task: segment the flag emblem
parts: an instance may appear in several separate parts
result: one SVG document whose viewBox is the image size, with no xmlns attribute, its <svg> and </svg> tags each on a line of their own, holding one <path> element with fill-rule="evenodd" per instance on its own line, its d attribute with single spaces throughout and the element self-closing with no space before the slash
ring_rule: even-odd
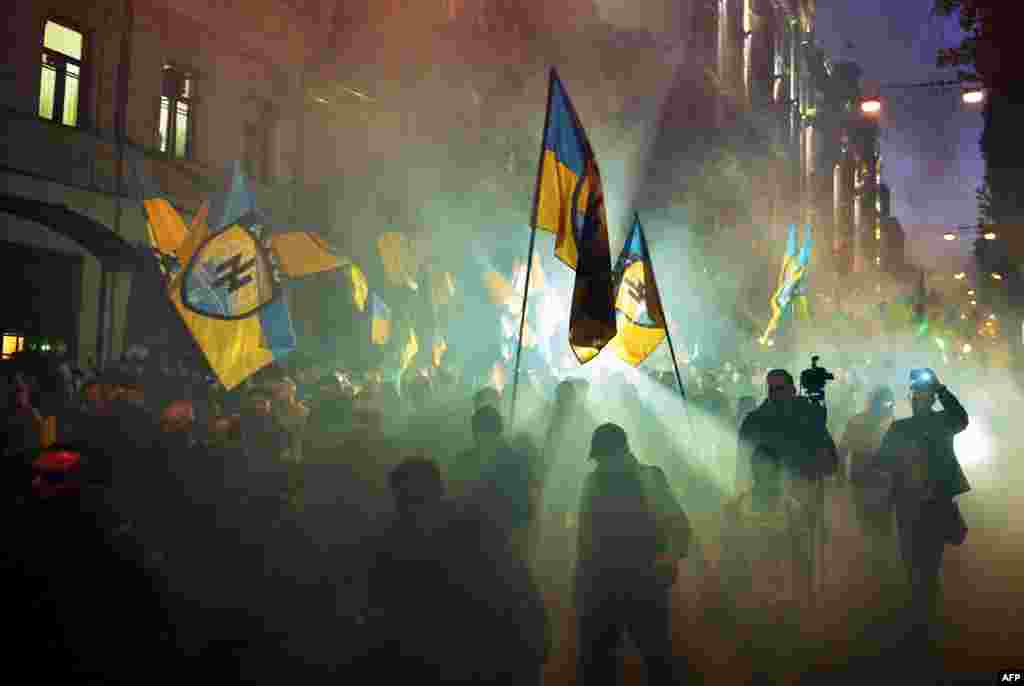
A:
<svg viewBox="0 0 1024 686">
<path fill-rule="evenodd" d="M 186 268 L 181 287 L 182 304 L 194 312 L 208 317 L 227 320 L 237 320 L 251 317 L 277 297 L 280 291 L 269 252 L 261 245 L 253 230 L 239 224 L 235 224 L 207 239 Z"/>
</svg>

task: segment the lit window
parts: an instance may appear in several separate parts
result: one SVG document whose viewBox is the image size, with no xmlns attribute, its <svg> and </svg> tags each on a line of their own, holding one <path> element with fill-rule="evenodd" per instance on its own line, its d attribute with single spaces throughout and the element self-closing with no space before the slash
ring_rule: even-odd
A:
<svg viewBox="0 0 1024 686">
<path fill-rule="evenodd" d="M 172 158 L 183 159 L 192 158 L 192 130 L 195 82 L 193 74 L 165 64 L 163 72 L 163 86 L 160 100 L 159 123 L 159 150 Z"/>
<path fill-rule="evenodd" d="M 44 31 L 42 55 L 39 108 L 39 116 L 69 126 L 76 126 L 78 122 L 83 45 L 83 34 L 53 21 L 47 21 Z"/>
<path fill-rule="evenodd" d="M 11 358 L 15 354 L 24 350 L 24 337 L 11 334 L 4 334 L 2 338 L 2 359 L 6 360 Z"/>
</svg>

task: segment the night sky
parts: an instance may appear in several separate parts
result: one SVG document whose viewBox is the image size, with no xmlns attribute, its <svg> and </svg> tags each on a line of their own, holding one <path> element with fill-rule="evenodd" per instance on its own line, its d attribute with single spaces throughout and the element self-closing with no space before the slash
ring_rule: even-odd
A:
<svg viewBox="0 0 1024 686">
<path fill-rule="evenodd" d="M 977 208 L 974 193 L 983 176 L 983 166 L 978 143 L 982 127 L 981 112 L 965 110 L 960 104 L 958 93 L 932 94 L 928 89 L 882 90 L 887 103 L 882 133 L 883 179 L 893 190 L 893 212 L 908 231 L 908 256 L 930 268 L 967 254 L 969 243 L 941 241 L 941 232 L 945 227 L 977 223 Z M 866 83 L 913 83 L 955 78 L 955 72 L 934 67 L 938 48 L 957 44 L 960 33 L 955 19 L 945 20 L 931 16 L 932 0 L 818 0 L 816 39 L 833 59 L 852 59 L 862 66 Z"/>
</svg>

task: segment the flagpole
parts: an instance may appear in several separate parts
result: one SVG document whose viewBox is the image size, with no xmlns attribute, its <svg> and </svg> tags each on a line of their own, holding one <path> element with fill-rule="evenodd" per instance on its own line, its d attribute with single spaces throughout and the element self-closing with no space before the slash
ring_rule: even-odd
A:
<svg viewBox="0 0 1024 686">
<path fill-rule="evenodd" d="M 550 125 L 551 113 L 551 103 L 556 70 L 552 68 L 549 74 L 549 89 L 546 103 L 545 120 L 538 161 L 538 169 L 535 189 L 534 204 L 531 219 L 531 231 L 527 259 L 526 273 L 522 303 L 521 317 L 517 347 L 509 421 L 510 426 L 515 421 L 518 390 L 519 374 L 524 336 L 527 310 L 527 302 L 531 278 L 533 258 L 537 228 L 537 209 L 545 151 L 545 142 L 544 138 Z"/>
<path fill-rule="evenodd" d="M 519 375 L 525 328 L 528 297 L 536 233 L 536 228 L 532 228 L 531 231 L 528 252 L 526 273 L 522 303 L 522 307 L 516 356 L 510 414 L 510 424 L 515 422 Z"/>
<path fill-rule="evenodd" d="M 693 426 L 692 417 L 689 412 L 685 389 L 683 385 L 671 336 L 670 329 L 661 299 L 659 289 L 658 294 L 658 303 L 665 326 L 666 337 L 684 408 L 690 430 L 691 440 L 696 441 L 696 433 Z M 647 257 L 647 266 L 651 271 L 651 280 L 654 284 L 658 284 L 651 254 L 646 241 L 646 234 L 641 229 L 640 234 L 643 252 Z M 639 224 L 638 211 L 635 215 L 635 221 Z"/>
</svg>

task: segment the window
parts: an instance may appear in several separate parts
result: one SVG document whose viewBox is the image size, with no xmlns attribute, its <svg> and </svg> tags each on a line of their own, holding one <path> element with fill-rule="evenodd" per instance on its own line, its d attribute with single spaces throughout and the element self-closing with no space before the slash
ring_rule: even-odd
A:
<svg viewBox="0 0 1024 686">
<path fill-rule="evenodd" d="M 4 334 L 2 338 L 2 359 L 7 360 L 14 356 L 17 353 L 23 351 L 24 347 L 24 337 L 13 334 Z"/>
<path fill-rule="evenodd" d="M 40 117 L 69 126 L 78 126 L 82 70 L 83 40 L 82 33 L 54 21 L 47 21 L 44 30 L 41 71 L 39 110 Z"/>
<path fill-rule="evenodd" d="M 159 115 L 159 150 L 171 157 L 178 159 L 188 159 L 192 157 L 194 101 L 195 80 L 192 73 L 166 64 L 163 70 L 163 83 Z"/>
</svg>

